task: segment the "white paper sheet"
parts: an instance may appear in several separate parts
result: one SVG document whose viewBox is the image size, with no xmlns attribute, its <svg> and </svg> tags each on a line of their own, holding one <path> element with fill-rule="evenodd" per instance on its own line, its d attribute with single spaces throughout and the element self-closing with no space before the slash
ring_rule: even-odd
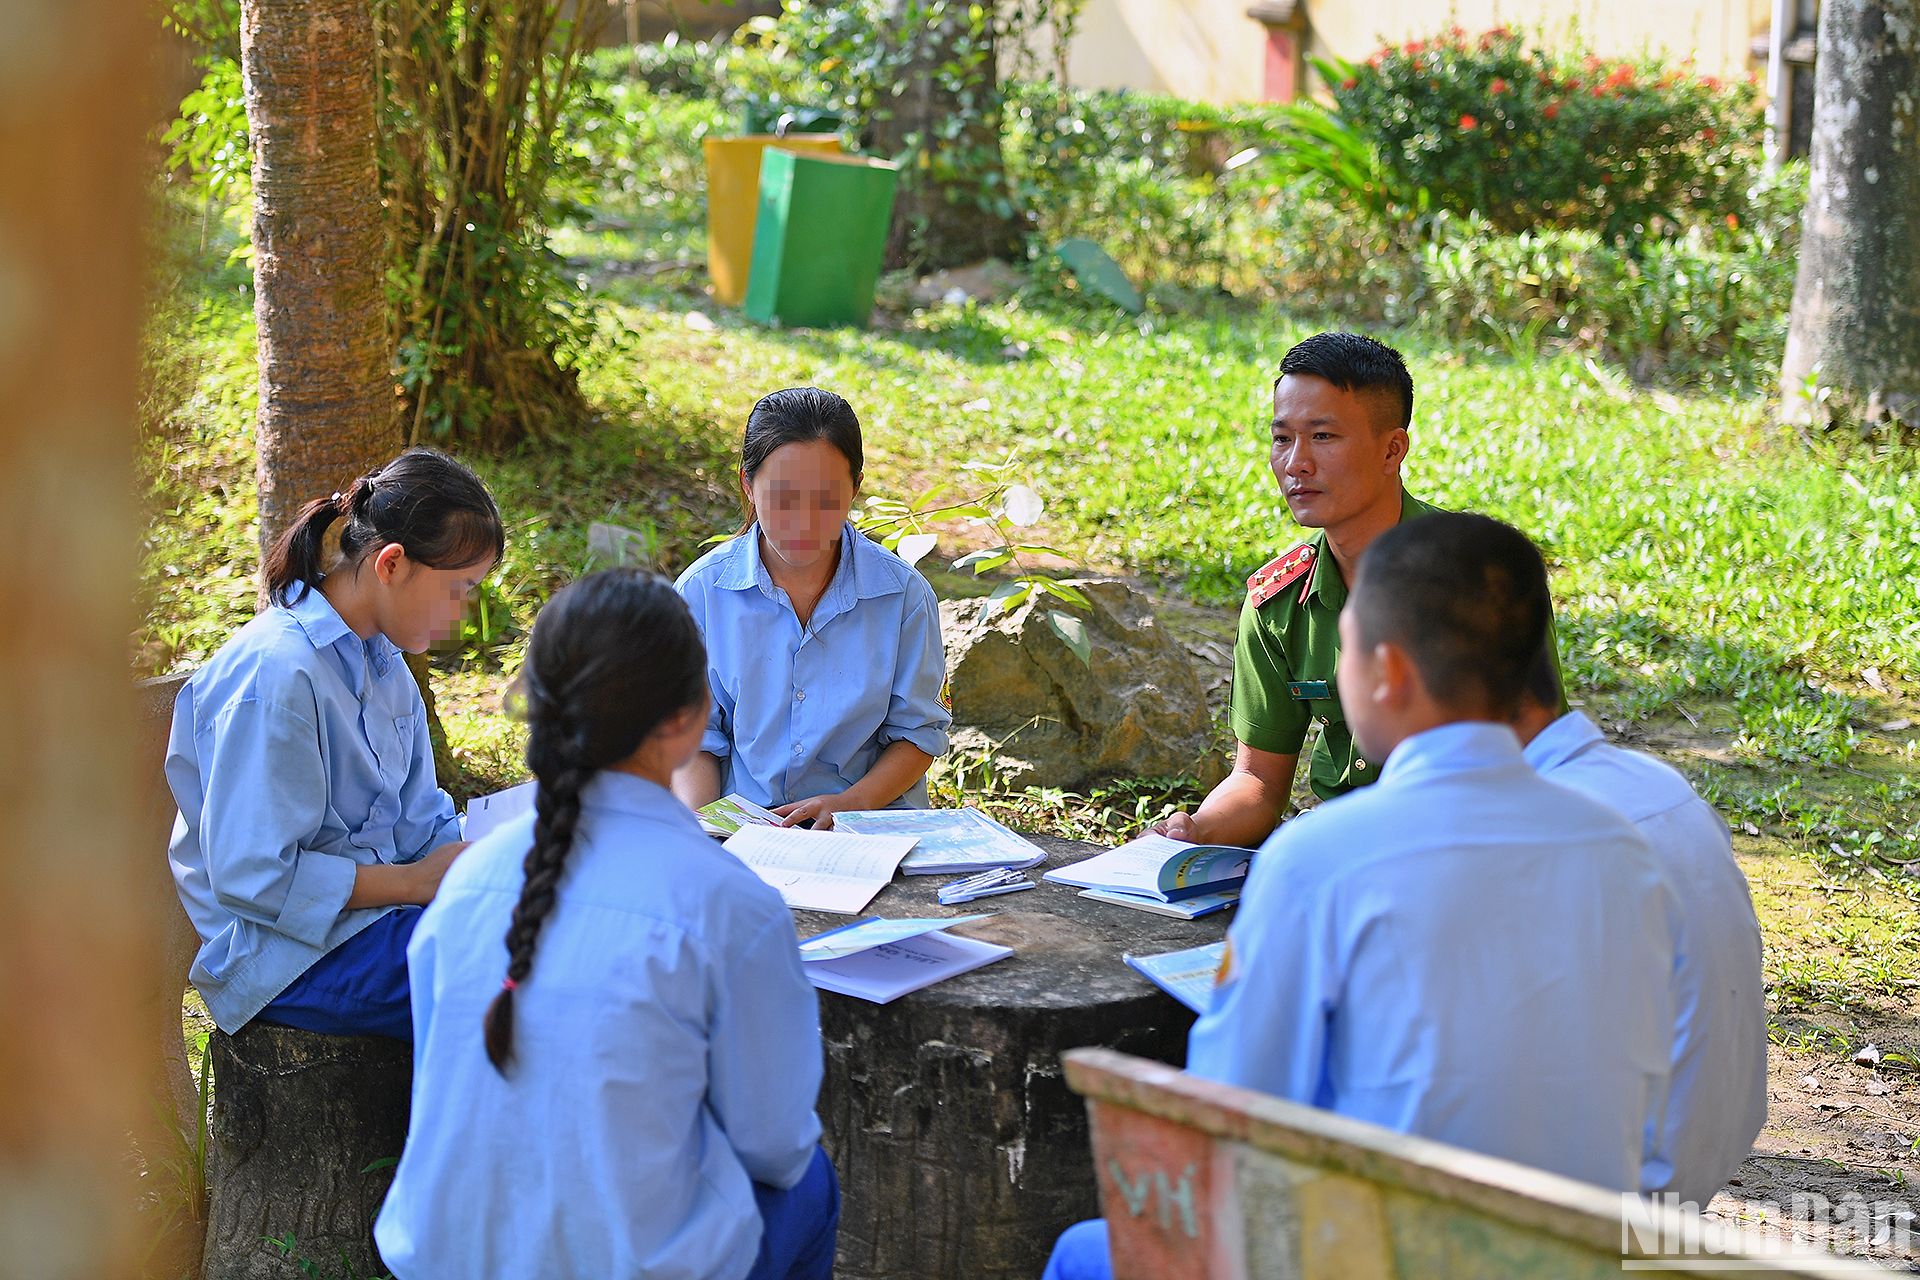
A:
<svg viewBox="0 0 1920 1280">
<path fill-rule="evenodd" d="M 1046 856 L 1042 849 L 973 807 L 956 809 L 900 809 L 842 812 L 834 815 L 835 829 L 862 834 L 917 836 L 918 843 L 899 868 L 904 874 L 947 874 L 1000 867 L 1023 869 L 1038 865 Z"/>
<path fill-rule="evenodd" d="M 475 798 L 469 802 L 462 824 L 463 838 L 469 841 L 477 841 L 499 827 L 534 809 L 537 783 L 530 781 L 489 795 Z"/>
</svg>

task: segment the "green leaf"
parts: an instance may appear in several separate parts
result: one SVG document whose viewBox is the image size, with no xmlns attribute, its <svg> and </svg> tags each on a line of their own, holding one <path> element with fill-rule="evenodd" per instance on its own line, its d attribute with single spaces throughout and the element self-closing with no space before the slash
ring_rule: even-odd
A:
<svg viewBox="0 0 1920 1280">
<path fill-rule="evenodd" d="M 1011 611 L 1025 602 L 1032 593 L 1034 586 L 1031 582 L 1016 582 L 998 584 L 988 596 L 981 615 L 983 619 L 989 618 L 1002 611 Z"/>
<path fill-rule="evenodd" d="M 1081 608 L 1091 608 L 1091 601 L 1081 590 L 1068 584 L 1049 578 L 1036 575 L 1025 580 L 1055 597 Z"/>
<path fill-rule="evenodd" d="M 1007 563 L 1012 557 L 1014 553 L 1012 548 L 1005 546 L 977 550 L 959 558 L 953 562 L 952 567 L 955 572 L 970 569 L 977 575 L 984 573 Z"/>
<path fill-rule="evenodd" d="M 1056 610 L 1049 610 L 1045 616 L 1046 623 L 1053 632 L 1075 655 L 1085 665 L 1090 666 L 1091 646 L 1082 620 Z"/>
</svg>

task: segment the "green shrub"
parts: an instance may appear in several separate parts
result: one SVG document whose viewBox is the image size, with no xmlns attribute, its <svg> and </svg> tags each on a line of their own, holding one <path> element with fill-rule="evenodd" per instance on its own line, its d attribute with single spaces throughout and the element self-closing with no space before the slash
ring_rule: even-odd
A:
<svg viewBox="0 0 1920 1280">
<path fill-rule="evenodd" d="M 1499 231 L 1518 232 L 1550 227 L 1592 229 L 1611 240 L 1635 242 L 1681 230 L 1706 218 L 1745 214 L 1744 195 L 1758 173 L 1762 124 L 1756 89 L 1746 81 L 1727 83 L 1647 58 L 1607 61 L 1589 55 L 1548 53 L 1506 28 L 1472 36 L 1457 28 L 1444 36 L 1380 50 L 1363 66 L 1324 66 L 1341 113 L 1378 142 L 1384 159 L 1410 187 L 1424 188 L 1442 209 L 1480 215 Z"/>
</svg>

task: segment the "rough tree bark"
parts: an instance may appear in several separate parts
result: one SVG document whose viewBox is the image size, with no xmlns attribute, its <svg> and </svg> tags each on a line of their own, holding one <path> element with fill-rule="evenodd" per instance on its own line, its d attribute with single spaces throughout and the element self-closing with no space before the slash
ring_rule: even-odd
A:
<svg viewBox="0 0 1920 1280">
<path fill-rule="evenodd" d="M 135 703 L 127 666 L 137 537 L 132 466 L 149 167 L 143 142 L 156 22 L 139 0 L 32 0 L 7 6 L 0 41 L 0 525 L 0 769 L 0 1026 L 0 1270 L 63 1278 L 136 1275 L 141 1253 L 126 1135 L 142 1121 L 139 977 L 158 951 L 159 920 L 142 914 L 139 866 L 161 854 L 136 838 Z"/>
<path fill-rule="evenodd" d="M 1782 376 L 1782 411 L 1791 422 L 1850 427 L 1865 435 L 1893 423 L 1896 431 L 1920 429 L 1920 0 L 1826 0 L 1820 17 L 1810 192 Z M 1805 393 L 1815 382 L 1824 394 Z"/>
<path fill-rule="evenodd" d="M 303 502 L 345 487 L 354 477 L 389 457 L 399 445 L 381 271 L 385 246 L 376 155 L 376 57 L 371 0 L 242 0 L 241 42 L 245 105 L 253 147 L 255 298 L 261 376 L 257 444 L 261 547 L 268 548 Z"/>
<path fill-rule="evenodd" d="M 991 30 L 976 30 L 969 6 L 956 0 L 896 0 L 894 24 L 899 95 L 882 102 L 872 126 L 873 152 L 888 157 L 913 149 L 901 176 L 885 258 L 886 266 L 934 270 L 973 263 L 989 257 L 1012 258 L 1020 248 L 1020 223 L 1008 195 L 997 110 L 971 110 L 975 104 L 991 104 L 997 97 L 997 52 Z"/>
<path fill-rule="evenodd" d="M 328 1036 L 254 1021 L 233 1036 L 215 1032 L 209 1050 L 216 1095 L 211 1137 L 216 1177 L 209 1206 L 203 1280 L 293 1280 L 302 1275 L 369 1277 L 386 1273 L 371 1236 L 372 1225 L 393 1177 L 392 1161 L 400 1155 L 408 1120 L 412 1046 L 390 1038 Z M 290 1236 L 287 1249 L 266 1242 Z"/>
</svg>

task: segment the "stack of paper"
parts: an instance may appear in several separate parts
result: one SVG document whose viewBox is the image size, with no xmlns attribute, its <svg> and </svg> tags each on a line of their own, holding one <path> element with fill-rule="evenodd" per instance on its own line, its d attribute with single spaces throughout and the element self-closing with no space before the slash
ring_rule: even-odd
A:
<svg viewBox="0 0 1920 1280">
<path fill-rule="evenodd" d="M 1003 867 L 1026 869 L 1044 861 L 1045 851 L 976 809 L 968 808 L 942 810 L 898 809 L 842 812 L 834 814 L 834 829 L 854 833 L 877 835 L 911 835 L 918 841 L 900 868 L 904 874 L 949 874 Z"/>
<path fill-rule="evenodd" d="M 1202 946 L 1151 956 L 1123 955 L 1124 962 L 1195 1012 L 1204 1015 L 1209 1009 L 1227 944 L 1224 940 Z"/>
<path fill-rule="evenodd" d="M 806 973 L 814 987 L 880 1004 L 1013 955 L 1013 948 L 941 932 L 945 927 L 984 918 L 978 915 L 948 919 L 884 920 L 863 921 L 807 940 L 800 945 Z"/>
<path fill-rule="evenodd" d="M 1254 851 L 1238 847 L 1189 844 L 1149 833 L 1105 853 L 1043 875 L 1045 880 L 1084 888 L 1131 894 L 1164 903 L 1237 889 L 1244 883 Z"/>
<path fill-rule="evenodd" d="M 782 820 L 770 811 L 734 793 L 713 801 L 699 809 L 696 814 L 703 828 L 708 834 L 721 837 L 730 836 L 744 826 L 753 825 L 779 826 Z"/>
<path fill-rule="evenodd" d="M 1240 899 L 1241 891 L 1237 889 L 1206 893 L 1170 902 L 1144 895 L 1112 890 L 1091 888 L 1080 891 L 1079 897 L 1179 919 L 1192 920 L 1235 906 Z"/>
<path fill-rule="evenodd" d="M 470 842 L 478 840 L 499 827 L 532 810 L 535 803 L 537 783 L 530 781 L 495 793 L 470 800 L 462 822 L 463 838 Z"/>
<path fill-rule="evenodd" d="M 790 908 L 854 914 L 864 909 L 892 877 L 899 864 L 913 846 L 913 838 L 863 835 L 755 825 L 744 826 L 727 839 L 724 846 L 778 892 Z"/>
</svg>

